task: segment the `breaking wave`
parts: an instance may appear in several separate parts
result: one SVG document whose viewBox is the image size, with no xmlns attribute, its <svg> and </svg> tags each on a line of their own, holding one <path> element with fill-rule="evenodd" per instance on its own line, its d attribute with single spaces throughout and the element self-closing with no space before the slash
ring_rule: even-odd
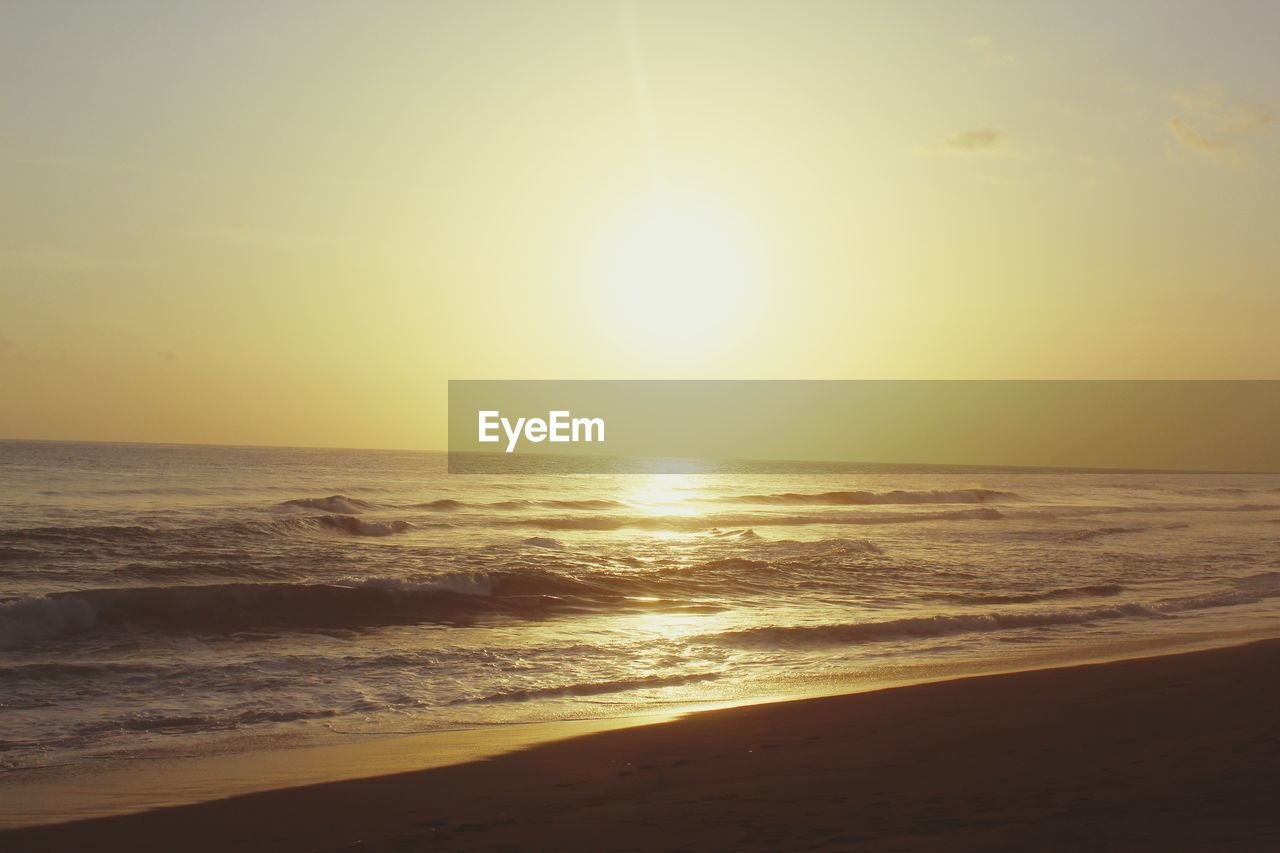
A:
<svg viewBox="0 0 1280 853">
<path fill-rule="evenodd" d="M 662 585 L 661 576 L 595 575 L 589 579 L 545 570 L 526 568 L 494 571 L 450 572 L 417 582 L 385 577 L 334 583 L 229 583 L 181 586 L 101 588 L 0 601 L 0 648 L 19 646 L 25 642 L 133 631 L 211 634 L 231 634 L 250 631 L 302 631 L 353 630 L 411 624 L 469 625 L 485 617 L 540 619 L 555 615 L 595 611 L 658 610 L 711 613 L 724 608 L 714 602 L 669 597 L 686 588 L 678 584 Z"/>
<path fill-rule="evenodd" d="M 134 630 L 223 634 L 252 630 L 300 630 L 347 629 L 426 622 L 466 623 L 485 613 L 522 612 L 536 614 L 540 601 L 512 602 L 450 588 L 446 585 L 414 584 L 385 580 L 371 580 L 355 584 L 237 583 L 195 586 L 103 588 L 17 599 L 0 603 L 0 645 L 110 631 Z"/>
<path fill-rule="evenodd" d="M 213 547 L 222 548 L 243 538 L 262 537 L 274 538 L 333 532 L 359 537 L 383 537 L 425 527 L 450 527 L 448 523 L 412 522 L 399 519 L 379 520 L 343 514 L 332 514 L 235 521 L 186 527 L 156 528 L 140 526 L 79 526 L 24 528 L 0 532 L 0 543 L 13 543 L 16 547 L 0 544 L 0 562 L 23 560 L 46 556 L 46 552 L 20 546 L 40 545 L 50 549 L 81 549 L 95 546 L 99 557 L 111 554 L 135 554 L 138 547 L 194 549 Z"/>
<path fill-rule="evenodd" d="M 401 520 L 381 521 L 375 521 L 355 518 L 347 515 L 327 515 L 313 518 L 308 520 L 321 527 L 341 531 L 352 535 L 365 536 L 385 536 L 404 532 L 414 527 L 409 522 Z"/>
<path fill-rule="evenodd" d="M 997 593 L 959 593 L 934 596 L 933 600 L 980 604 L 1015 604 L 1078 598 L 1114 596 L 1123 593 L 1127 588 L 1119 584 L 1097 584 L 1080 586 L 1058 588 L 1037 592 L 1001 594 Z"/>
<path fill-rule="evenodd" d="M 517 519 L 502 522 L 509 525 L 533 527 L 551 531 L 608 531 L 632 529 L 684 532 L 711 532 L 716 530 L 765 526 L 850 525 L 873 525 L 952 520 L 997 520 L 1005 517 L 997 508 L 983 508 L 937 512 L 889 513 L 831 513 L 811 515 L 726 515 L 704 517 L 690 516 L 626 516 L 604 515 L 548 517 Z"/>
<path fill-rule="evenodd" d="M 738 529 L 732 529 L 724 530 L 716 528 L 706 531 L 706 535 L 717 539 L 726 540 L 757 540 L 761 538 L 752 528 Z"/>
<path fill-rule="evenodd" d="M 544 500 L 511 500 L 492 503 L 485 505 L 491 508 L 506 510 L 518 510 L 542 507 L 549 508 L 575 510 L 605 510 L 619 508 L 623 508 L 627 505 L 619 501 L 604 499 L 589 499 L 571 500 L 548 499 Z"/>
<path fill-rule="evenodd" d="M 171 715 L 156 713 L 140 713 L 103 721 L 79 728 L 78 734 L 89 736 L 123 732 L 144 732 L 167 733 L 216 731 L 234 729 L 253 724 L 292 722 L 304 720 L 332 718 L 339 714 L 335 709 L 287 710 L 255 709 L 227 715 L 207 714 Z"/>
<path fill-rule="evenodd" d="M 588 682 L 539 688 L 515 689 L 497 692 L 477 699 L 457 699 L 453 704 L 466 704 L 520 702 L 535 699 L 593 696 L 637 690 L 681 686 L 715 680 L 722 677 L 717 673 L 698 673 L 693 674 L 666 676 L 656 676 L 596 682 Z"/>
<path fill-rule="evenodd" d="M 342 495 L 332 495 L 324 498 L 303 498 L 288 500 L 281 503 L 281 507 L 295 507 L 319 510 L 323 512 L 350 515 L 359 514 L 372 507 L 371 503 Z"/>
<path fill-rule="evenodd" d="M 334 531 L 356 536 L 384 536 L 405 532 L 415 527 L 448 527 L 443 523 L 411 523 L 401 519 L 383 520 L 367 519 L 344 511 L 326 515 L 297 515 L 285 518 L 255 519 L 179 527 L 158 528 L 136 525 L 125 526 L 79 525 L 22 528 L 0 531 L 0 542 L 18 545 L 45 544 L 52 546 L 134 546 L 152 543 L 165 544 L 212 542 L 225 543 L 227 536 L 284 536 L 312 531 Z M 29 558 L 41 555 L 31 549 L 0 544 L 0 560 Z"/>
<path fill-rule="evenodd" d="M 746 629 L 698 637 L 704 642 L 747 648 L 820 647 L 942 637 L 956 635 L 1082 624 L 1122 618 L 1162 618 L 1189 611 L 1254 603 L 1280 594 L 1280 588 L 1275 589 L 1227 591 L 1147 603 L 1131 602 L 1105 606 L 1003 613 L 957 614 L 911 617 L 876 622 L 793 626 L 774 626 Z"/>
</svg>

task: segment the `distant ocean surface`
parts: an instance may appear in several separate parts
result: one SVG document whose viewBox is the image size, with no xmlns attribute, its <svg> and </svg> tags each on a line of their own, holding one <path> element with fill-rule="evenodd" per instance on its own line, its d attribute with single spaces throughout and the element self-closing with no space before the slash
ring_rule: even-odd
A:
<svg viewBox="0 0 1280 853">
<path fill-rule="evenodd" d="M 441 453 L 0 442 L 0 770 L 18 771 L 112 757 L 141 758 L 210 749 L 230 751 L 364 733 L 419 732 L 510 722 L 596 717 L 786 692 L 886 668 L 1010 658 L 1034 650 L 1080 660 L 1125 642 L 1168 643 L 1280 630 L 1280 475 L 958 472 L 917 466 L 847 466 L 798 474 L 449 476 Z"/>
</svg>

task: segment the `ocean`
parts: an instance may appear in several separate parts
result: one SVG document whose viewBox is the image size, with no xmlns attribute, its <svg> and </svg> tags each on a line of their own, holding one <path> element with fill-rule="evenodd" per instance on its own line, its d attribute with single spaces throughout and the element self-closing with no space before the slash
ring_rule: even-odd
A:
<svg viewBox="0 0 1280 853">
<path fill-rule="evenodd" d="M 1085 660 L 1149 649 L 1277 633 L 1280 628 L 1280 475 L 957 470 L 915 465 L 819 466 L 800 474 L 758 473 L 748 463 L 727 474 L 448 475 L 443 453 L 10 441 L 0 448 L 0 771 L 27 774 L 96 761 L 244 751 L 374 735 L 604 717 L 816 692 L 901 676 L 1006 667 L 1034 659 Z"/>
</svg>

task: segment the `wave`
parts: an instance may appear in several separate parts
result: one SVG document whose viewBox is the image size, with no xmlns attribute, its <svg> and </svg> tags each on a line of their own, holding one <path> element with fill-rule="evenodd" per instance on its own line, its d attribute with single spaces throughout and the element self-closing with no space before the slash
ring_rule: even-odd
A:
<svg viewBox="0 0 1280 853">
<path fill-rule="evenodd" d="M 672 676 L 656 676 L 596 682 L 587 682 L 539 688 L 516 689 L 501 691 L 476 699 L 457 699 L 451 704 L 469 704 L 519 702 L 535 699 L 590 696 L 624 692 L 635 690 L 681 686 L 719 679 L 721 675 L 717 673 L 700 673 Z"/>
<path fill-rule="evenodd" d="M 1149 526 L 1111 526 L 1073 531 L 1061 537 L 1061 541 L 1086 541 L 1101 537 L 1116 535 L 1139 533 L 1146 532 L 1153 529 L 1170 530 L 1188 529 L 1190 524 L 1183 522 L 1174 522 L 1153 528 Z"/>
<path fill-rule="evenodd" d="M 413 523 L 400 519 L 382 520 L 360 518 L 350 515 L 335 514 L 331 515 L 297 516 L 289 518 L 265 521 L 255 520 L 237 522 L 200 528 L 177 528 L 164 533 L 171 536 L 186 534 L 229 534 L 245 536 L 261 535 L 277 537 L 317 531 L 343 533 L 354 536 L 387 536 L 422 527 L 452 527 L 446 522 L 423 522 Z"/>
<path fill-rule="evenodd" d="M 463 508 L 467 505 L 463 502 L 455 499 L 439 499 L 433 501 L 417 503 L 410 505 L 414 508 L 425 509 L 435 511 L 452 511 Z"/>
<path fill-rule="evenodd" d="M 696 567 L 700 570 L 736 572 L 769 570 L 773 567 L 771 563 L 761 560 L 738 557 L 732 557 L 703 562 Z M 665 571 L 675 573 L 683 573 L 688 570 L 682 566 L 666 568 Z"/>
<path fill-rule="evenodd" d="M 759 540 L 761 537 L 754 530 L 749 528 L 732 529 L 724 530 L 717 527 L 705 532 L 705 535 L 714 538 L 724 540 Z"/>
<path fill-rule="evenodd" d="M 699 636 L 697 640 L 741 648 L 819 647 L 931 638 L 968 634 L 1084 624 L 1123 618 L 1158 618 L 1172 616 L 1182 612 L 1254 603 L 1280 594 L 1280 588 L 1262 590 L 1225 591 L 1148 603 L 1130 602 L 1104 606 L 1004 613 L 956 614 L 910 617 L 877 622 L 789 626 L 770 626 Z"/>
<path fill-rule="evenodd" d="M 605 499 L 590 499 L 568 500 L 548 499 L 544 500 L 513 500 L 503 501 L 487 504 L 491 508 L 507 510 L 516 510 L 540 507 L 575 510 L 603 510 L 627 507 L 624 503 L 618 501 Z"/>
<path fill-rule="evenodd" d="M 289 583 L 234 583 L 192 586 L 103 588 L 16 599 L 0 603 L 0 646 L 108 631 L 137 630 L 223 634 L 254 630 L 298 630 L 347 629 L 417 623 L 465 624 L 484 614 L 513 613 L 537 614 L 540 602 L 496 599 L 481 590 L 459 591 L 444 584 L 417 584 L 381 579 L 348 585 Z"/>
<path fill-rule="evenodd" d="M 405 532 L 416 527 L 450 527 L 444 523 L 413 523 L 403 520 L 373 520 L 346 513 L 337 513 L 328 515 L 294 516 L 285 518 L 251 519 L 185 526 L 155 527 L 136 525 L 81 525 L 22 528 L 0 531 L 0 543 L 13 543 L 18 546 L 39 543 L 62 546 L 98 545 L 102 546 L 137 545 L 146 543 L 189 544 L 196 542 L 224 544 L 227 536 L 279 536 L 311 531 L 335 531 L 357 536 L 384 536 Z M 26 548 L 0 544 L 0 561 L 22 559 L 43 555 Z"/>
<path fill-rule="evenodd" d="M 1100 518 L 1115 515 L 1137 514 L 1164 515 L 1179 513 L 1253 513 L 1280 510 L 1280 504 L 1269 504 L 1253 503 L 1218 505 L 1198 503 L 1169 503 L 1165 504 L 1100 505 L 1085 504 L 1073 506 L 1057 505 L 1050 509 L 1006 510 L 1009 518 L 1044 519 Z"/>
<path fill-rule="evenodd" d="M 20 528 L 0 531 L 0 542 L 15 542 L 36 541 L 57 543 L 70 541 L 89 544 L 100 543 L 112 543 L 124 540 L 139 540 L 153 538 L 161 534 L 159 530 L 139 525 L 76 525 L 74 526 L 51 526 L 28 528 Z"/>
<path fill-rule="evenodd" d="M 285 580 L 308 574 L 312 568 L 306 563 L 294 563 L 284 560 L 260 561 L 251 559 L 233 560 L 211 556 L 177 564 L 172 561 L 164 559 L 154 562 L 130 562 L 110 570 L 109 574 L 113 580 L 123 583 L 138 582 L 146 584 L 167 583 L 179 578 L 188 583 L 197 578 L 225 580 L 230 579 L 257 581 Z"/>
<path fill-rule="evenodd" d="M 483 508 L 503 510 L 523 510 L 533 508 L 549 508 L 575 510 L 605 510 L 625 507 L 626 505 L 618 501 L 601 499 L 566 500 L 546 499 L 542 500 L 524 499 L 509 500 L 486 503 L 470 503 L 454 499 L 437 499 L 439 500 L 409 504 L 410 507 L 435 511 L 451 511 L 467 508 Z"/>
<path fill-rule="evenodd" d="M 244 632 L 352 630 L 410 624 L 470 625 L 483 618 L 543 619 L 554 615 L 587 612 L 652 611 L 711 612 L 723 609 L 718 603 L 669 597 L 680 585 L 664 585 L 660 575 L 601 574 L 586 578 L 539 569 L 519 569 L 446 573 L 419 580 L 376 578 L 328 583 L 239 582 L 199 585 L 103 588 L 53 593 L 0 601 L 0 648 L 36 641 L 134 631 L 224 635 Z"/>
<path fill-rule="evenodd" d="M 819 493 L 789 493 L 744 495 L 717 499 L 721 502 L 779 505 L 886 505 L 956 503 L 984 503 L 1022 499 L 1016 493 L 979 488 L 968 489 L 911 491 L 895 490 L 887 492 L 855 491 L 831 491 Z"/>
<path fill-rule="evenodd" d="M 655 606 L 685 610 L 691 602 L 661 597 L 674 591 L 688 589 L 687 585 L 674 584 L 660 571 L 651 573 L 619 572 L 615 573 L 596 571 L 582 575 L 537 568 L 513 568 L 497 570 L 456 571 L 434 576 L 429 581 L 434 587 L 501 600 L 524 601 L 544 598 L 548 609 L 564 612 L 605 607 L 612 609 L 633 607 L 639 609 Z"/>
<path fill-rule="evenodd" d="M 603 515 L 514 519 L 502 523 L 510 525 L 532 527 L 554 531 L 609 531 L 633 529 L 685 532 L 707 532 L 727 528 L 749 528 L 759 526 L 855 525 L 872 525 L 955 520 L 998 520 L 1005 516 L 996 508 L 976 508 L 972 509 L 938 512 L 892 513 L 832 513 L 813 515 L 727 515 L 702 517 L 690 516 L 625 516 Z"/>
<path fill-rule="evenodd" d="M 1272 503 L 1244 503 L 1227 505 L 1195 504 L 1171 504 L 1167 505 L 1157 504 L 1099 508 L 1099 511 L 1106 513 L 1161 513 L 1184 512 L 1246 513 L 1276 510 L 1280 509 L 1280 504 Z"/>
<path fill-rule="evenodd" d="M 536 547 L 551 549 L 563 549 L 566 545 L 555 539 L 547 537 L 530 537 L 521 540 L 521 544 Z"/>
<path fill-rule="evenodd" d="M 619 508 L 626 507 L 624 503 L 618 501 L 603 499 L 587 499 L 583 500 L 547 500 L 534 502 L 538 505 L 564 509 L 580 509 L 585 510 Z"/>
<path fill-rule="evenodd" d="M 1269 571 L 1232 579 L 1232 583 L 1239 588 L 1247 590 L 1261 597 L 1273 597 L 1280 594 L 1280 572 Z"/>
<path fill-rule="evenodd" d="M 619 501 L 602 500 L 562 501 L 551 500 L 537 501 L 524 499 L 512 501 L 495 501 L 491 503 L 469 503 L 465 501 L 458 501 L 453 498 L 440 498 L 440 501 L 428 501 L 420 503 L 411 503 L 411 507 L 421 510 L 450 511 L 473 507 L 495 510 L 530 510 L 530 508 L 546 507 L 555 510 L 616 510 L 627 505 Z"/>
<path fill-rule="evenodd" d="M 1134 533 L 1141 533 L 1150 529 L 1144 526 L 1126 527 L 1116 526 L 1094 528 L 1070 532 L 1060 537 L 1064 541 L 1086 541 L 1101 537 Z"/>
<path fill-rule="evenodd" d="M 324 498 L 301 498 L 284 501 L 278 506 L 287 507 L 295 507 L 319 510 L 324 512 L 348 515 L 357 515 L 373 506 L 368 502 L 342 495 L 332 495 Z"/>
<path fill-rule="evenodd" d="M 881 555 L 883 551 L 878 545 L 866 539 L 826 539 L 813 541 L 781 540 L 761 541 L 748 552 L 751 556 L 737 555 L 702 561 L 691 565 L 681 564 L 659 567 L 655 573 L 658 578 L 697 579 L 710 573 L 719 576 L 712 591 L 722 594 L 732 594 L 756 590 L 776 594 L 777 580 L 766 580 L 769 574 L 784 574 L 789 590 L 805 582 L 812 567 L 818 564 L 826 569 L 837 567 L 851 568 L 850 558 L 857 560 L 852 565 L 864 565 L 857 557 Z"/>
<path fill-rule="evenodd" d="M 10 686 L 23 681 L 65 681 L 81 682 L 87 679 L 101 679 L 113 676 L 135 677 L 160 676 L 173 666 L 169 664 L 139 663 L 112 661 L 57 661 L 53 662 L 26 662 L 0 665 L 0 685 Z"/>
<path fill-rule="evenodd" d="M 1280 493 L 1280 487 L 1247 488 L 1243 487 L 1216 487 L 1181 490 L 1179 494 L 1196 495 L 1209 495 L 1220 494 L 1235 495 L 1258 494 L 1271 494 Z"/>
<path fill-rule="evenodd" d="M 415 526 L 404 520 L 378 521 L 359 519 L 346 515 L 328 515 L 308 519 L 323 528 L 338 530 L 352 535 L 365 536 L 385 536 L 404 532 Z"/>
<path fill-rule="evenodd" d="M 933 600 L 978 604 L 1015 604 L 1076 598 L 1114 596 L 1126 591 L 1126 587 L 1119 584 L 1098 584 L 1070 587 L 1065 587 L 1036 592 L 1003 594 L 997 593 L 967 593 L 945 594 L 929 597 Z"/>
<path fill-rule="evenodd" d="M 1166 492 L 1170 494 L 1203 496 L 1216 495 L 1271 494 L 1280 493 L 1280 487 L 1263 486 L 1249 487 L 1232 486 L 1187 488 L 1169 484 L 1137 483 L 1104 483 L 1096 485 L 1104 488 L 1125 490 Z"/>
<path fill-rule="evenodd" d="M 775 539 L 770 542 L 761 543 L 763 547 L 767 547 L 769 552 L 782 556 L 829 557 L 841 555 L 855 555 L 855 553 L 884 553 L 883 549 L 869 539 L 839 539 Z"/>
<path fill-rule="evenodd" d="M 253 724 L 295 722 L 304 720 L 334 718 L 339 712 L 333 709 L 295 710 L 275 710 L 257 709 L 227 715 L 205 714 L 177 715 L 158 713 L 138 713 L 77 727 L 76 734 L 97 736 L 119 732 L 142 732 L 165 733 L 196 732 L 227 730 Z"/>
</svg>

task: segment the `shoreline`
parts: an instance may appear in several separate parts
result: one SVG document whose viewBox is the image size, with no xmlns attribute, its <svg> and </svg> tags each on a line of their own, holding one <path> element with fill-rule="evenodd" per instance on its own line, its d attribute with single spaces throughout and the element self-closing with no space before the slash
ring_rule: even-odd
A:
<svg viewBox="0 0 1280 853">
<path fill-rule="evenodd" d="M 546 742 L 469 763 L 267 791 L 146 812 L 0 832 L 0 844 L 12 850 L 148 850 L 181 845 L 191 850 L 305 850 L 338 848 L 359 840 L 361 849 L 530 847 L 576 849 L 672 847 L 901 847 L 909 849 L 1100 848 L 1255 849 L 1280 842 L 1280 819 L 1270 817 L 1273 786 L 1280 781 L 1280 690 L 1271 674 L 1280 670 L 1280 638 L 1229 647 L 928 682 L 865 692 L 707 710 L 661 722 Z"/>
<path fill-rule="evenodd" d="M 16 769 L 0 774 L 0 832 L 127 815 L 210 802 L 252 794 L 428 770 L 490 759 L 517 751 L 612 730 L 659 724 L 687 716 L 729 709 L 855 695 L 883 690 L 971 678 L 1120 661 L 1236 646 L 1280 636 L 1274 632 L 1253 630 L 1230 635 L 1212 634 L 1157 638 L 1135 638 L 1102 646 L 1025 649 L 1005 657 L 967 659 L 962 662 L 930 661 L 888 662 L 859 670 L 791 679 L 772 688 L 739 696 L 632 706 L 633 710 L 615 715 L 487 724 L 450 729 L 403 732 L 336 733 L 259 736 L 253 745 L 224 749 L 219 741 L 196 743 L 185 753 L 102 758 L 71 764 Z"/>
</svg>

